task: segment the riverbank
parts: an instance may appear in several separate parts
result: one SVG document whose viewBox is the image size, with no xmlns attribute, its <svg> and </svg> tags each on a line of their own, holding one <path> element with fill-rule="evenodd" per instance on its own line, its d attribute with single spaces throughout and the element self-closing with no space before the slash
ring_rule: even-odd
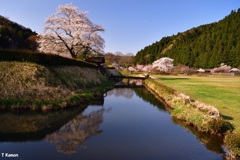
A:
<svg viewBox="0 0 240 160">
<path fill-rule="evenodd" d="M 231 132 L 234 128 L 230 123 L 223 119 L 220 113 L 215 107 L 193 100 L 188 96 L 175 90 L 164 85 L 155 80 L 149 79 L 145 81 L 145 86 L 155 94 L 162 101 L 170 108 L 169 110 L 172 116 L 184 122 L 185 124 L 194 126 L 198 130 L 201 132 L 207 132 L 213 134 L 219 134 L 225 136 L 224 143 L 225 148 L 226 146 L 227 153 L 231 160 L 239 157 L 240 139 L 237 133 Z"/>
<path fill-rule="evenodd" d="M 62 109 L 67 107 L 76 106 L 80 104 L 102 95 L 105 91 L 113 87 L 114 83 L 110 81 L 104 76 L 100 74 L 97 70 L 93 68 L 74 66 L 47 66 L 34 63 L 20 62 L 14 62 L 0 61 L 0 81 L 1 79 L 0 88 L 0 110 L 21 110 L 42 111 Z"/>
<path fill-rule="evenodd" d="M 234 129 L 226 135 L 224 140 L 225 144 L 224 144 L 227 149 L 232 153 L 229 154 L 234 156 L 232 157 L 240 156 L 240 121 L 239 114 L 240 110 L 239 106 L 240 100 L 240 92 L 239 87 L 240 87 L 239 83 L 240 77 L 236 76 L 229 76 L 203 75 L 205 76 L 193 75 L 189 76 L 183 75 L 152 75 L 156 78 L 155 80 L 160 83 L 172 88 L 182 93 L 189 95 L 193 99 L 198 100 L 206 104 L 214 105 L 219 111 L 222 118 L 226 121 L 232 124 Z"/>
<path fill-rule="evenodd" d="M 185 122 L 186 124 L 195 126 L 199 131 L 214 134 L 223 134 L 227 131 L 231 129 L 231 125 L 222 119 L 219 112 L 216 108 L 212 106 L 206 105 L 198 101 L 191 100 L 190 96 L 185 95 L 159 83 L 151 79 L 149 79 L 145 81 L 145 86 L 156 94 L 161 97 L 161 98 L 167 105 L 167 106 L 171 108 L 170 111 L 173 117 Z"/>
<path fill-rule="evenodd" d="M 206 104 L 209 104 L 216 107 L 219 111 L 224 119 L 234 125 L 234 130 L 238 133 L 240 130 L 240 116 L 239 118 L 240 108 L 239 106 L 240 102 L 240 77 L 236 76 L 228 76 L 206 75 L 202 76 L 196 75 L 170 75 L 166 76 L 162 75 L 152 75 L 157 79 L 155 80 L 159 82 L 178 91 L 190 96 L 193 99 L 198 100 Z"/>
</svg>

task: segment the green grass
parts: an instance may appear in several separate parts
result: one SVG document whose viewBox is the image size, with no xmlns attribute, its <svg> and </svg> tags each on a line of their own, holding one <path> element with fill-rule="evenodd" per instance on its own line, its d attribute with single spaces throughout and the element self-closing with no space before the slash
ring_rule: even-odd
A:
<svg viewBox="0 0 240 160">
<path fill-rule="evenodd" d="M 185 124 L 193 126 L 199 131 L 203 133 L 208 133 L 222 135 L 226 133 L 227 131 L 231 131 L 232 129 L 232 125 L 227 122 L 221 117 L 219 116 L 219 112 L 215 110 L 212 107 L 196 101 L 196 102 L 189 103 L 189 97 L 170 88 L 154 80 L 149 80 L 149 79 L 145 81 L 145 85 L 148 89 L 152 90 L 155 94 L 156 95 L 160 96 L 161 98 L 164 102 L 169 108 L 168 108 L 171 113 L 172 116 L 179 120 L 183 121 Z"/>
<path fill-rule="evenodd" d="M 215 106 L 220 112 L 224 119 L 227 120 L 234 125 L 236 131 L 240 134 L 240 115 L 239 117 L 240 109 L 240 77 L 228 76 L 201 76 L 203 77 L 195 76 L 183 76 L 185 75 L 177 76 L 170 76 L 154 75 L 154 77 L 159 78 L 157 81 L 178 91 L 190 96 L 192 99 L 200 101 L 207 104 Z"/>
</svg>

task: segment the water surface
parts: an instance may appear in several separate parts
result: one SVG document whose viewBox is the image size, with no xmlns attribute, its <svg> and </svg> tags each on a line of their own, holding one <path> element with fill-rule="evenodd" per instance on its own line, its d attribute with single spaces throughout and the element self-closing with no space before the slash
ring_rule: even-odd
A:
<svg viewBox="0 0 240 160">
<path fill-rule="evenodd" d="M 222 139 L 199 133 L 194 130 L 194 128 L 184 127 L 173 119 L 165 109 L 163 104 L 158 101 L 151 93 L 144 88 L 130 89 L 122 89 L 118 88 L 108 92 L 104 100 L 103 105 L 88 105 L 84 111 L 83 106 L 53 113 L 41 114 L 18 114 L 4 113 L 0 114 L 0 153 L 8 153 L 17 154 L 19 159 L 33 159 L 37 160 L 48 159 L 64 159 L 108 160 L 112 159 L 117 160 L 160 160 L 193 160 L 222 160 L 224 153 L 222 147 Z"/>
</svg>

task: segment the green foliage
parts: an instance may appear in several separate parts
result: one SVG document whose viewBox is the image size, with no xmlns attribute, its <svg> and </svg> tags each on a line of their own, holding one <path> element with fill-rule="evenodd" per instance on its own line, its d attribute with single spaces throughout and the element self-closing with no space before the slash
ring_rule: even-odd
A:
<svg viewBox="0 0 240 160">
<path fill-rule="evenodd" d="M 165 37 L 149 46 L 146 47 L 138 52 L 135 57 L 135 62 L 141 64 L 148 64 L 162 57 L 168 57 L 173 58 L 176 65 L 181 64 L 193 67 L 211 68 L 219 66 L 222 62 L 233 67 L 238 67 L 240 64 L 240 28 L 240 9 L 237 11 L 232 11 L 230 15 L 225 17 L 224 19 L 216 23 L 209 24 L 200 26 L 196 28 L 193 28 L 185 32 L 174 35 L 170 37 Z"/>
<path fill-rule="evenodd" d="M 93 98 L 93 94 L 91 93 L 87 93 L 83 94 L 75 94 L 75 95 L 70 97 L 69 100 L 70 103 L 74 103 L 79 101 L 80 100 L 84 98 L 84 99 Z"/>
<path fill-rule="evenodd" d="M 23 49 L 36 50 L 37 46 L 35 40 L 37 37 L 37 33 L 28 28 L 26 28 L 14 22 L 13 22 L 2 16 L 0 16 L 0 49 Z M 30 39 L 28 38 L 32 36 L 36 36 L 35 37 L 34 39 Z"/>
<path fill-rule="evenodd" d="M 171 36 L 173 37 L 166 37 L 162 38 L 162 40 L 158 42 L 153 43 L 153 44 L 146 47 L 137 53 L 135 57 L 135 63 L 143 64 L 145 64 L 143 65 L 152 63 L 155 60 L 161 57 L 164 57 L 161 54 L 167 50 L 164 50 L 164 49 L 170 46 L 173 42 L 176 36 Z"/>
<path fill-rule="evenodd" d="M 75 66 L 84 67 L 93 68 L 97 69 L 97 66 L 94 65 L 83 61 L 72 59 L 62 57 L 57 55 L 40 53 L 38 52 L 29 51 L 19 50 L 0 50 L 0 61 L 11 61 L 26 62 L 30 62 L 43 65 L 54 66 Z"/>
</svg>

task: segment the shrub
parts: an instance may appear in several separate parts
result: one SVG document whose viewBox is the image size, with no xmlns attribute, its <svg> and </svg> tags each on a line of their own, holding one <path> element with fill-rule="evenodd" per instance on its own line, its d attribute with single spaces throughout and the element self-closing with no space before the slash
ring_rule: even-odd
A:
<svg viewBox="0 0 240 160">
<path fill-rule="evenodd" d="M 184 73 L 189 73 L 190 72 L 190 68 L 188 66 L 182 65 L 176 65 L 178 66 L 174 67 L 174 72 L 183 74 Z"/>
<path fill-rule="evenodd" d="M 238 133 L 232 133 L 230 132 L 225 136 L 224 141 L 225 145 L 228 151 L 228 155 L 230 159 L 231 158 L 233 159 L 240 156 L 240 134 Z"/>
</svg>

